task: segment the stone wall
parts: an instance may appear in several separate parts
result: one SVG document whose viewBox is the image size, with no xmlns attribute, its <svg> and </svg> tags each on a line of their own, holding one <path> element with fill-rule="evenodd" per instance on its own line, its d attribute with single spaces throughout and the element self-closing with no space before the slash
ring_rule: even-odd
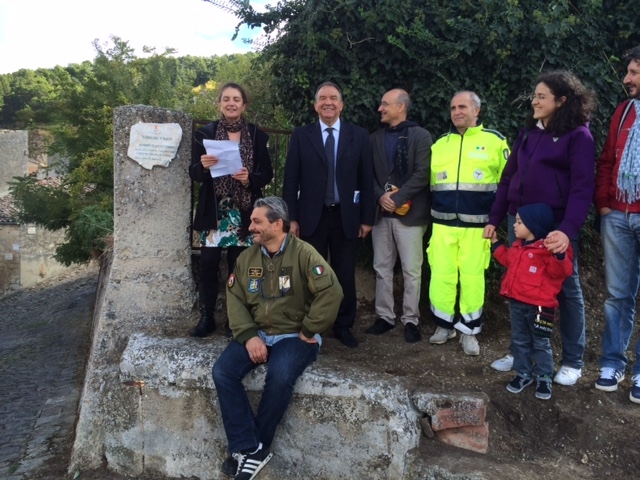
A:
<svg viewBox="0 0 640 480">
<path fill-rule="evenodd" d="M 9 192 L 8 182 L 15 176 L 22 176 L 27 174 L 29 162 L 29 138 L 28 131 L 24 130 L 0 130 L 0 198 Z"/>
<path fill-rule="evenodd" d="M 20 277 L 20 251 L 15 248 L 20 245 L 20 226 L 16 224 L 1 223 L 0 228 L 0 296 L 13 292 L 21 288 Z"/>
</svg>

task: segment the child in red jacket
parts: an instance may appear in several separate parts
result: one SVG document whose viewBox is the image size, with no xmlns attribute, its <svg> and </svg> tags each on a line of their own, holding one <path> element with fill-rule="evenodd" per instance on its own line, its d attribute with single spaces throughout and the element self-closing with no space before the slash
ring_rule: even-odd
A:
<svg viewBox="0 0 640 480">
<path fill-rule="evenodd" d="M 561 289 L 564 280 L 571 275 L 573 269 L 571 245 L 565 254 L 553 254 L 544 246 L 544 239 L 553 228 L 554 216 L 551 207 L 542 203 L 523 206 L 518 209 L 514 226 L 516 241 L 509 249 L 497 237 L 495 233 L 491 239 L 493 255 L 507 270 L 502 281 L 500 293 L 509 298 L 511 326 L 512 353 L 514 357 L 513 369 L 517 372 L 516 376 L 507 386 L 507 390 L 513 393 L 518 393 L 533 382 L 534 373 L 537 381 L 535 397 L 546 400 L 551 398 L 551 386 L 554 367 L 550 340 L 555 314 L 555 309 L 558 305 L 557 296 Z"/>
</svg>

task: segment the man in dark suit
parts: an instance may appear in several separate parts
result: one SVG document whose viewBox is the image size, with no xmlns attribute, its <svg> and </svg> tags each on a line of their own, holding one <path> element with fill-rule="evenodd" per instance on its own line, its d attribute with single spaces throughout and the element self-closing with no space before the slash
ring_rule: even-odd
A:
<svg viewBox="0 0 640 480">
<path fill-rule="evenodd" d="M 394 268 L 398 255 L 401 261 L 404 283 L 402 323 L 406 342 L 412 343 L 421 340 L 421 334 L 418 326 L 422 268 L 424 255 L 423 240 L 430 218 L 430 201 L 429 182 L 432 138 L 429 132 L 407 118 L 411 102 L 408 93 L 401 89 L 392 89 L 383 95 L 379 109 L 381 122 L 387 126 L 371 134 L 374 170 L 374 196 L 380 206 L 372 232 L 374 255 L 373 264 L 376 275 L 376 287 L 375 306 L 377 318 L 372 326 L 367 329 L 366 333 L 380 335 L 395 327 L 394 295 L 393 288 Z"/>
<path fill-rule="evenodd" d="M 374 221 L 375 211 L 373 192 L 372 160 L 368 132 L 360 127 L 341 121 L 340 116 L 344 106 L 340 89 L 332 82 L 324 82 L 316 91 L 314 108 L 319 118 L 318 122 L 294 129 L 291 139 L 286 162 L 283 191 L 283 197 L 289 209 L 291 221 L 291 232 L 312 245 L 325 259 L 329 259 L 343 289 L 344 295 L 333 329 L 336 338 L 348 347 L 357 347 L 357 341 L 350 331 L 354 324 L 356 309 L 355 266 L 357 239 L 365 237 L 371 230 Z"/>
</svg>

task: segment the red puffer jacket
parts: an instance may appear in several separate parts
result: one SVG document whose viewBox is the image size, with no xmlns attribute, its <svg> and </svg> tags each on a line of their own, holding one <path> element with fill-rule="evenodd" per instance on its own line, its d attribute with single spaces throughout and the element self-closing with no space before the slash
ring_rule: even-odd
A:
<svg viewBox="0 0 640 480">
<path fill-rule="evenodd" d="M 508 269 L 502 281 L 500 294 L 527 304 L 551 308 L 558 306 L 557 296 L 561 289 L 564 280 L 572 274 L 573 268 L 572 260 L 573 256 L 570 244 L 563 260 L 558 259 L 544 246 L 544 242 L 542 238 L 532 243 L 523 245 L 521 240 L 517 240 L 509 249 L 503 244 L 496 249 L 493 254 L 497 261 Z"/>
</svg>

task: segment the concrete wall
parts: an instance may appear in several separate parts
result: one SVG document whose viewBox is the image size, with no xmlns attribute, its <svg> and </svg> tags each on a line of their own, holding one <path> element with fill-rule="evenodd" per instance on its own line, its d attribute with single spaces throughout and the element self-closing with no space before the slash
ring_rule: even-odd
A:
<svg viewBox="0 0 640 480">
<path fill-rule="evenodd" d="M 14 176 L 22 176 L 27 174 L 29 161 L 28 153 L 29 153 L 29 138 L 27 130 L 0 130 L 0 196 L 5 196 L 8 192 L 8 187 L 7 182 L 11 181 Z"/>
<path fill-rule="evenodd" d="M 84 467 L 101 465 L 106 451 L 111 455 L 120 450 L 127 457 L 126 449 L 112 442 L 116 431 L 124 433 L 139 424 L 135 415 L 140 397 L 133 388 L 123 385 L 120 379 L 119 363 L 130 336 L 136 333 L 166 335 L 167 329 L 188 321 L 195 297 L 190 265 L 189 218 L 190 183 L 187 172 L 191 152 L 192 120 L 183 113 L 143 106 L 128 106 L 116 109 L 114 116 L 114 238 L 113 261 L 95 312 L 94 334 L 81 403 L 72 463 Z M 158 167 L 148 170 L 127 157 L 130 127 L 138 122 L 151 123 L 179 123 L 184 133 L 176 156 L 166 168 Z"/>
</svg>

